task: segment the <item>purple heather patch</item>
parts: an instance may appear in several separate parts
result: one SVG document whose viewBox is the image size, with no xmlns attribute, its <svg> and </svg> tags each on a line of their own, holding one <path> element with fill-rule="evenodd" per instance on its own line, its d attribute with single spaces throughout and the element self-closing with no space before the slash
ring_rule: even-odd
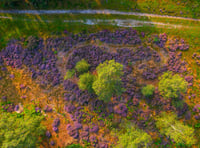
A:
<svg viewBox="0 0 200 148">
<path fill-rule="evenodd" d="M 159 111 L 174 111 L 180 116 L 184 116 L 186 121 L 192 119 L 192 113 L 188 110 L 188 106 L 185 102 L 182 107 L 174 107 L 169 100 L 164 100 L 160 95 L 158 89 L 155 90 L 155 94 L 151 100 L 147 100 L 146 104 L 142 104 L 145 110 L 139 108 L 139 104 L 142 97 L 138 83 L 139 80 L 137 76 L 140 75 L 145 84 L 146 79 L 150 81 L 158 78 L 163 72 L 170 71 L 182 74 L 181 76 L 188 82 L 188 86 L 192 86 L 194 77 L 185 72 L 187 71 L 186 62 L 182 60 L 183 52 L 189 49 L 189 45 L 187 45 L 183 39 L 176 39 L 170 40 L 165 33 L 157 35 L 156 34 L 153 43 L 152 38 L 148 38 L 148 47 L 142 43 L 146 36 L 144 32 L 139 33 L 135 30 L 131 29 L 120 29 L 113 32 L 105 30 L 87 35 L 82 33 L 78 34 L 73 34 L 67 31 L 64 31 L 65 37 L 49 38 L 45 40 L 41 38 L 30 37 L 27 39 L 28 45 L 25 46 L 20 43 L 25 41 L 25 39 L 11 41 L 7 45 L 0 53 L 0 65 L 2 71 L 7 71 L 6 65 L 19 69 L 26 67 L 31 74 L 30 77 L 36 80 L 42 88 L 46 88 L 50 85 L 55 87 L 59 86 L 63 86 L 64 90 L 63 101 L 64 99 L 64 110 L 73 123 L 66 125 L 67 132 L 72 137 L 79 140 L 84 140 L 91 143 L 93 147 L 108 148 L 108 141 L 101 140 L 101 135 L 98 135 L 99 127 L 105 127 L 104 122 L 101 120 L 97 123 L 90 124 L 93 115 L 84 112 L 84 106 L 88 106 L 91 111 L 98 112 L 98 116 L 102 118 L 107 118 L 108 115 L 112 113 L 120 115 L 122 117 L 112 119 L 113 123 L 118 125 L 128 113 L 130 113 L 130 117 L 136 121 L 134 121 L 140 128 L 144 128 L 147 126 L 145 122 L 150 120 L 151 110 L 147 106 L 158 107 L 157 115 Z M 90 93 L 79 89 L 78 85 L 74 79 L 64 80 L 62 72 L 71 69 L 75 68 L 76 63 L 83 59 L 85 59 L 90 65 L 89 72 L 94 74 L 97 66 L 107 60 L 113 59 L 117 62 L 121 63 L 124 67 L 123 69 L 124 75 L 121 77 L 122 85 L 125 89 L 124 93 L 120 96 L 113 96 L 113 100 L 111 102 L 107 103 L 99 99 L 94 93 Z M 73 46 L 85 41 L 88 42 L 98 40 L 104 43 L 107 43 L 108 46 L 100 45 Z M 10 112 L 19 110 L 19 106 L 12 104 L 5 104 L 2 109 Z M 200 121 L 200 105 L 196 104 L 193 109 L 195 119 Z M 58 132 L 58 127 L 60 124 L 60 118 L 55 118 L 52 124 L 52 128 L 54 132 Z M 62 60 L 61 64 L 59 63 L 60 57 L 60 53 L 68 55 L 67 61 Z M 192 57 L 199 66 L 200 55 L 194 53 Z M 52 107 L 47 105 L 42 109 L 46 112 L 52 112 Z M 110 50 L 109 45 L 123 45 L 117 48 L 113 51 Z M 135 110 L 133 112 L 128 112 L 127 106 L 132 106 Z M 51 134 L 50 131 L 46 131 L 46 137 L 50 138 Z M 165 64 L 163 62 L 163 55 L 168 57 Z M 26 89 L 25 85 L 21 84 L 19 89 Z M 148 123 L 149 129 L 154 123 L 153 121 Z M 3 96 L 0 100 L 7 101 L 7 97 Z M 196 94 L 192 94 L 188 98 L 195 98 Z M 40 108 L 36 106 L 35 111 L 40 112 Z M 15 78 L 13 74 L 7 75 L 11 78 Z M 167 50 L 166 46 L 166 42 L 170 44 Z M 55 145 L 55 141 L 51 141 L 50 144 Z M 159 49 L 154 50 L 151 45 Z M 149 130 L 154 132 L 155 128 Z M 27 96 L 20 96 L 25 99 Z M 47 101 L 53 101 L 51 98 Z M 124 47 L 126 44 L 129 47 Z M 168 141 L 164 143 L 167 145 Z M 154 64 L 148 64 L 152 62 Z"/>
<path fill-rule="evenodd" d="M 47 112 L 52 112 L 52 108 L 50 106 L 46 105 L 44 108 L 44 111 Z"/>
<path fill-rule="evenodd" d="M 52 126 L 54 127 L 58 127 L 60 124 L 60 120 L 61 119 L 58 118 L 54 119 Z"/>
<path fill-rule="evenodd" d="M 91 125 L 89 131 L 93 133 L 97 133 L 99 130 L 99 129 L 98 125 Z"/>
<path fill-rule="evenodd" d="M 51 137 L 51 135 L 50 131 L 46 131 L 46 137 L 49 138 Z"/>
</svg>

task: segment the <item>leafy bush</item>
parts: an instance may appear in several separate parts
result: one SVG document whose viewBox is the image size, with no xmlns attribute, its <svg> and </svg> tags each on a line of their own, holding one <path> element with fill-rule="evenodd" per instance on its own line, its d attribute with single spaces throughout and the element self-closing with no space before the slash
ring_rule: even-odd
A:
<svg viewBox="0 0 200 148">
<path fill-rule="evenodd" d="M 75 73 L 75 71 L 76 70 L 72 69 L 67 71 L 65 76 L 64 79 L 65 80 L 69 79 L 73 77 Z"/>
<path fill-rule="evenodd" d="M 80 89 L 85 90 L 89 90 L 87 91 L 91 93 L 94 92 L 92 86 L 93 83 L 95 79 L 94 75 L 87 73 L 85 73 L 79 76 L 79 80 L 78 85 Z"/>
<path fill-rule="evenodd" d="M 200 123 L 198 123 L 193 126 L 196 128 L 200 128 Z"/>
<path fill-rule="evenodd" d="M 5 148 L 20 148 L 25 147 L 27 148 L 38 147 L 40 140 L 39 142 L 39 137 L 45 134 L 45 127 L 40 124 L 43 118 L 42 116 L 39 116 L 35 114 L 32 114 L 32 111 L 27 114 L 23 115 L 21 113 L 20 117 L 19 114 L 15 113 L 7 113 L 5 112 L 1 113 L 0 128 L 0 147 Z"/>
<path fill-rule="evenodd" d="M 179 99 L 173 99 L 172 101 L 172 105 L 177 108 L 183 108 L 184 104 L 184 101 Z"/>
<path fill-rule="evenodd" d="M 175 114 L 169 113 L 171 114 L 163 113 L 162 113 L 160 117 L 156 118 L 156 127 L 160 129 L 160 133 L 165 135 L 169 137 L 174 140 L 175 143 L 179 145 L 181 144 L 188 145 L 188 146 L 192 145 L 196 143 L 196 139 L 194 137 L 194 130 L 193 128 L 186 125 L 177 120 L 177 116 Z"/>
<path fill-rule="evenodd" d="M 98 66 L 97 69 L 97 78 L 95 82 L 93 84 L 93 86 L 92 86 L 95 92 L 99 97 L 99 99 L 103 100 L 107 102 L 109 101 L 113 94 L 118 95 L 119 95 L 122 93 L 123 89 L 121 86 L 122 86 L 121 78 L 120 78 L 123 74 L 123 65 L 114 61 L 115 60 L 109 60 L 111 61 L 106 61 Z"/>
<path fill-rule="evenodd" d="M 188 83 L 183 79 L 185 78 L 180 77 L 178 74 L 172 75 L 172 72 L 166 72 L 158 79 L 160 80 L 159 83 L 159 90 L 162 96 L 164 96 L 166 98 L 177 98 L 181 93 L 185 93 L 187 91 L 187 87 Z"/>
<path fill-rule="evenodd" d="M 114 147 L 117 148 L 132 148 L 145 147 L 145 148 L 150 146 L 150 145 L 152 141 L 152 140 L 151 136 L 147 134 L 147 133 L 142 130 L 141 130 L 135 126 L 133 126 L 126 128 L 126 129 L 125 133 L 120 133 L 118 137 L 119 140 L 116 146 Z"/>
<path fill-rule="evenodd" d="M 76 63 L 75 69 L 80 73 L 82 73 L 87 72 L 90 66 L 86 60 L 84 59 L 82 59 L 82 60 Z"/>
<path fill-rule="evenodd" d="M 142 93 L 145 97 L 149 97 L 153 95 L 155 88 L 153 85 L 148 85 L 144 87 L 143 87 L 141 91 L 142 91 Z"/>
</svg>

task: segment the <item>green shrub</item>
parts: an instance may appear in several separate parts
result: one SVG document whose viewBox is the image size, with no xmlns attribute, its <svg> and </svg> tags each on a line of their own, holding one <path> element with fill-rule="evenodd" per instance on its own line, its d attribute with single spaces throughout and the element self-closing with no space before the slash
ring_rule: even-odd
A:
<svg viewBox="0 0 200 148">
<path fill-rule="evenodd" d="M 172 104 L 174 107 L 182 109 L 184 106 L 184 101 L 179 99 L 173 99 L 172 102 Z"/>
<path fill-rule="evenodd" d="M 89 90 L 87 91 L 91 93 L 94 92 L 92 86 L 93 83 L 95 79 L 95 76 L 91 74 L 87 73 L 85 73 L 79 76 L 79 80 L 78 85 L 81 90 Z"/>
<path fill-rule="evenodd" d="M 84 59 L 80 60 L 82 61 L 77 62 L 75 68 L 77 71 L 77 72 L 82 73 L 87 72 L 90 66 L 90 64 L 88 64 L 88 62 Z"/>
<path fill-rule="evenodd" d="M 66 80 L 72 78 L 75 74 L 75 70 L 73 69 L 69 70 L 68 70 L 65 75 L 64 80 Z"/>
<path fill-rule="evenodd" d="M 154 40 L 154 42 L 159 42 L 160 41 L 158 37 L 155 37 Z"/>
<path fill-rule="evenodd" d="M 123 133 L 119 133 L 118 136 L 119 134 L 118 138 L 119 140 L 116 146 L 114 147 L 117 148 L 136 148 L 141 147 L 145 148 L 149 147 L 152 142 L 152 140 L 151 136 L 147 134 L 147 133 L 142 130 L 141 130 L 135 126 L 130 126 L 132 127 L 127 127 L 125 132 Z"/>
<path fill-rule="evenodd" d="M 65 147 L 68 148 L 85 148 L 83 147 L 79 144 L 72 144 Z"/>
<path fill-rule="evenodd" d="M 165 135 L 169 137 L 174 140 L 174 142 L 178 145 L 185 145 L 190 146 L 196 143 L 196 140 L 194 136 L 194 130 L 193 128 L 183 124 L 183 123 L 177 120 L 177 116 L 176 115 L 172 113 L 168 114 L 164 112 L 165 113 L 162 113 L 160 117 L 156 118 L 156 125 L 157 127 L 160 131 L 160 133 Z"/>
<path fill-rule="evenodd" d="M 166 72 L 158 79 L 160 80 L 159 83 L 159 90 L 161 94 L 164 98 L 178 98 L 178 97 L 181 93 L 185 93 L 187 91 L 187 87 L 188 83 L 183 79 L 185 78 L 180 77 L 178 74 L 172 75 L 172 72 Z"/>
<path fill-rule="evenodd" d="M 193 126 L 196 128 L 200 128 L 200 123 L 197 123 Z"/>
<path fill-rule="evenodd" d="M 32 111 L 28 112 L 30 113 L 23 115 L 21 112 L 20 116 L 16 113 L 9 113 L 3 112 L 1 113 L 0 128 L 0 147 L 5 148 L 26 148 L 39 147 L 40 140 L 40 136 L 43 136 L 45 132 L 45 127 L 41 125 L 41 122 L 43 118 L 42 116 L 39 116 L 35 114 L 32 114 Z"/>
<path fill-rule="evenodd" d="M 109 60 L 111 61 L 106 61 L 98 66 L 97 69 L 97 78 L 95 82 L 94 82 L 92 87 L 97 95 L 98 95 L 99 99 L 103 100 L 107 102 L 109 101 L 113 94 L 118 95 L 120 95 L 123 91 L 121 79 L 120 77 L 123 75 L 123 65 L 114 61 L 115 60 Z"/>
<path fill-rule="evenodd" d="M 149 97 L 153 95 L 155 88 L 153 85 L 148 85 L 144 87 L 143 87 L 141 91 L 142 93 L 145 97 Z"/>
</svg>

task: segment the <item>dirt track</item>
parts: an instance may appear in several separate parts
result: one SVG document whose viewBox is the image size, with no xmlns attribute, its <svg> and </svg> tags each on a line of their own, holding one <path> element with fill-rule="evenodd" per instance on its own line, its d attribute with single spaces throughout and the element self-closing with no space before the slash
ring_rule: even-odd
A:
<svg viewBox="0 0 200 148">
<path fill-rule="evenodd" d="M 126 12 L 120 11 L 110 10 L 104 9 L 106 10 L 0 10 L 0 13 L 4 13 L 21 14 L 26 14 L 24 13 L 31 14 L 108 14 L 125 15 L 142 16 L 152 17 L 167 18 L 172 18 L 176 19 L 187 20 L 200 21 L 200 19 L 187 18 L 183 17 L 172 16 L 166 15 L 150 14 L 146 13 L 132 12 Z"/>
</svg>

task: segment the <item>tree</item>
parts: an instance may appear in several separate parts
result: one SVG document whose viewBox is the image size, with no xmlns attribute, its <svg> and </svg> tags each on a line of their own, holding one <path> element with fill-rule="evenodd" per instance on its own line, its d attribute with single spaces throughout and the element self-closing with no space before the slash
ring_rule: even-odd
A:
<svg viewBox="0 0 200 148">
<path fill-rule="evenodd" d="M 142 93 L 145 97 L 149 97 L 153 95 L 155 88 L 153 85 L 148 85 L 144 87 L 143 87 L 141 91 Z"/>
<path fill-rule="evenodd" d="M 187 91 L 187 87 L 188 83 L 183 79 L 185 78 L 180 77 L 178 74 L 172 75 L 172 72 L 166 72 L 159 78 L 160 82 L 159 80 L 159 85 L 158 87 L 161 94 L 164 98 L 178 98 L 178 97 L 181 93 L 185 93 Z"/>
<path fill-rule="evenodd" d="M 40 124 L 43 118 L 42 116 L 28 114 L 24 115 L 15 113 L 9 113 L 3 112 L 1 113 L 0 128 L 0 147 L 5 148 L 30 148 L 37 147 L 39 143 L 39 137 L 45 134 L 45 127 Z"/>
<path fill-rule="evenodd" d="M 156 118 L 156 127 L 160 129 L 160 133 L 165 135 L 173 139 L 176 144 L 183 144 L 189 146 L 190 146 L 196 143 L 196 139 L 194 137 L 194 130 L 193 128 L 186 125 L 177 120 L 177 116 L 175 114 L 171 113 L 168 114 L 164 112 L 164 113 L 161 114 L 161 116 Z"/>
<path fill-rule="evenodd" d="M 111 61 L 106 61 L 103 63 L 98 65 L 97 70 L 97 77 L 95 82 L 94 82 L 92 87 L 97 95 L 100 97 L 98 98 L 107 102 L 109 101 L 113 94 L 118 95 L 120 95 L 123 91 L 121 79 L 120 77 L 123 75 L 123 65 L 114 61 L 115 60 L 109 60 Z"/>
<path fill-rule="evenodd" d="M 82 73 L 87 72 L 90 66 L 90 64 L 88 64 L 88 62 L 84 59 L 80 60 L 82 61 L 77 62 L 75 68 L 77 71 L 77 72 Z"/>
<path fill-rule="evenodd" d="M 79 80 L 78 85 L 80 89 L 84 90 L 88 90 L 88 92 L 93 93 L 91 92 L 95 92 L 94 91 L 92 87 L 92 85 L 95 79 L 94 75 L 87 73 L 85 73 L 79 76 Z"/>
<path fill-rule="evenodd" d="M 120 133 L 118 137 L 119 140 L 116 146 L 114 147 L 117 148 L 135 148 L 142 147 L 146 148 L 149 147 L 152 141 L 152 140 L 151 136 L 147 134 L 147 133 L 142 130 L 141 130 L 135 126 L 133 126 L 126 128 L 126 129 L 125 133 Z"/>
</svg>

